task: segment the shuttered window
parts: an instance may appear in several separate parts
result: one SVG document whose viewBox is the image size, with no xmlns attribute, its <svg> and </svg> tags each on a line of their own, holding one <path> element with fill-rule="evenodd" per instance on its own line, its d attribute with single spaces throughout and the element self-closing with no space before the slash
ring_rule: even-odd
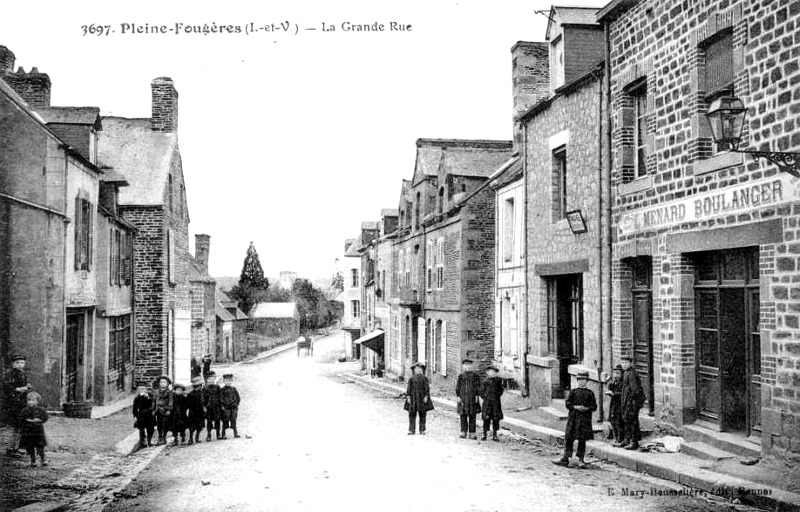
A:
<svg viewBox="0 0 800 512">
<path fill-rule="evenodd" d="M 706 64 L 705 71 L 705 86 L 707 94 L 713 94 L 725 90 L 732 90 L 734 79 L 733 52 L 733 39 L 731 30 L 722 33 L 711 42 L 704 47 Z"/>
<path fill-rule="evenodd" d="M 93 233 L 93 207 L 92 203 L 77 196 L 75 202 L 74 236 L 75 270 L 83 270 L 88 271 L 91 269 L 92 257 Z"/>
</svg>

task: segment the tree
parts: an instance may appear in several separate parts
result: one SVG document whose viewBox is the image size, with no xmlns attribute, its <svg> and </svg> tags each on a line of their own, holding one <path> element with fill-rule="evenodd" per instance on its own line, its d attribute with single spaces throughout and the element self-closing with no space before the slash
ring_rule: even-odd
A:
<svg viewBox="0 0 800 512">
<path fill-rule="evenodd" d="M 331 288 L 341 293 L 344 289 L 344 279 L 343 275 L 341 271 L 337 271 L 333 276 L 331 280 Z"/>
<path fill-rule="evenodd" d="M 258 254 L 254 246 L 253 241 L 247 250 L 238 284 L 232 288 L 229 295 L 233 298 L 238 301 L 240 308 L 245 312 L 249 313 L 253 306 L 259 302 L 267 300 L 269 285 L 269 280 L 265 278 L 263 270 L 261 266 Z"/>
</svg>

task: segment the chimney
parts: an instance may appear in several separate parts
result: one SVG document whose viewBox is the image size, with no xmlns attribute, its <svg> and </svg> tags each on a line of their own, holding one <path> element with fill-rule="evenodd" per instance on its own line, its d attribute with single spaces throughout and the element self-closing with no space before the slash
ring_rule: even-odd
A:
<svg viewBox="0 0 800 512">
<path fill-rule="evenodd" d="M 26 73 L 21 66 L 16 73 L 12 72 L 15 60 L 15 55 L 6 47 L 0 45 L 0 77 L 32 108 L 50 107 L 51 83 L 49 76 L 45 73 L 40 73 L 35 66 L 30 73 Z"/>
<path fill-rule="evenodd" d="M 152 106 L 151 129 L 157 132 L 172 132 L 177 133 L 178 125 L 178 93 L 174 86 L 172 79 L 168 77 L 160 77 L 153 80 L 151 84 L 152 96 Z"/>
<path fill-rule="evenodd" d="M 13 71 L 15 62 L 15 55 L 11 50 L 4 46 L 0 44 L 0 76 Z"/>
<path fill-rule="evenodd" d="M 514 149 L 518 150 L 521 142 L 522 132 L 516 119 L 535 104 L 549 96 L 550 83 L 549 74 L 549 45 L 545 42 L 528 42 L 520 41 L 511 48 L 512 60 L 512 74 L 514 133 Z"/>
<path fill-rule="evenodd" d="M 209 275 L 208 268 L 210 244 L 210 236 L 205 234 L 195 234 L 195 259 L 196 263 L 203 273 L 205 275 Z"/>
</svg>

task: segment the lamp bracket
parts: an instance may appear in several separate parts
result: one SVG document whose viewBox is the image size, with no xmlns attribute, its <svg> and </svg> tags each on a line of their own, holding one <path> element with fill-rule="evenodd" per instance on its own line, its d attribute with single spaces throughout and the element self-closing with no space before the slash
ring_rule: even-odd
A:
<svg viewBox="0 0 800 512">
<path fill-rule="evenodd" d="M 779 171 L 786 172 L 795 177 L 800 178 L 800 153 L 777 152 L 757 151 L 739 151 L 751 155 L 756 162 L 762 158 L 779 167 Z"/>
</svg>

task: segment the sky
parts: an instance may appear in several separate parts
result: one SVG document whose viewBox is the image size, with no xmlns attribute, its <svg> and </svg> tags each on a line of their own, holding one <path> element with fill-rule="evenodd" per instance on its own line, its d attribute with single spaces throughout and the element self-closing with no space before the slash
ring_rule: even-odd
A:
<svg viewBox="0 0 800 512">
<path fill-rule="evenodd" d="M 377 221 L 383 208 L 397 208 L 402 180 L 413 176 L 417 138 L 511 139 L 512 122 L 511 47 L 518 41 L 544 41 L 547 17 L 534 11 L 550 9 L 551 3 L 539 0 L 377 1 L 227 1 L 143 0 L 130 2 L 42 0 L 5 5 L 0 22 L 0 43 L 15 52 L 17 66 L 50 74 L 53 106 L 98 106 L 103 114 L 134 118 L 150 117 L 150 81 L 159 76 L 171 76 L 179 93 L 179 138 L 190 216 L 190 240 L 200 233 L 211 235 L 210 274 L 216 276 L 239 276 L 249 242 L 254 242 L 266 275 L 274 276 L 287 269 L 311 280 L 330 276 L 347 240 L 358 235 L 362 221 Z M 173 31 L 176 26 L 240 26 L 243 33 Z M 560 0 L 557 5 L 603 6 L 608 2 L 595 0 Z M 384 31 L 344 31 L 343 24 L 372 26 L 382 23 Z M 276 31 L 245 31 L 274 24 Z M 162 34 L 152 29 L 163 26 L 169 31 Z"/>
</svg>

